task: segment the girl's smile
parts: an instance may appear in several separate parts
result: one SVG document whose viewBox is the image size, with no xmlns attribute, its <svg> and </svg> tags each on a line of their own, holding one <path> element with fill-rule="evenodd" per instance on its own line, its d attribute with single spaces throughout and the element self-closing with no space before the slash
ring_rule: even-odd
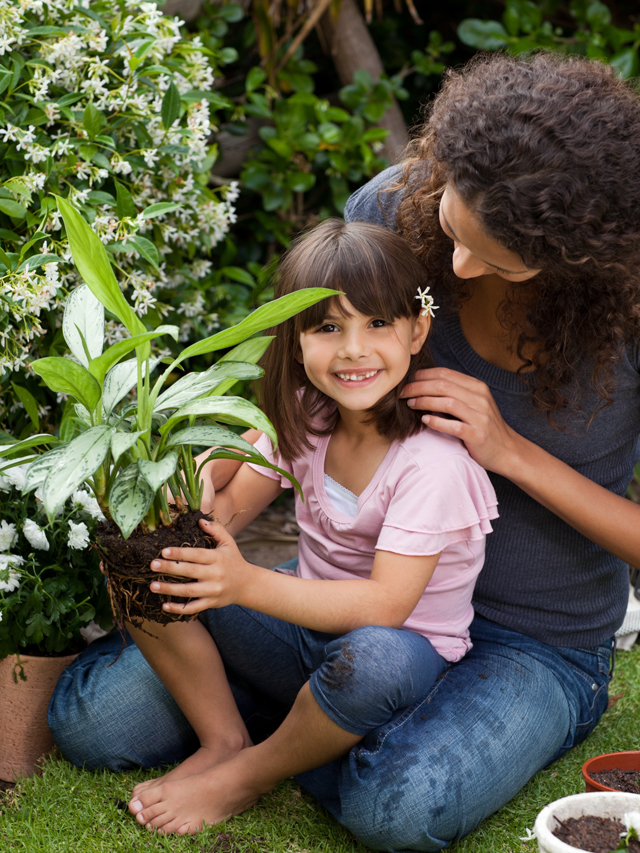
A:
<svg viewBox="0 0 640 853">
<path fill-rule="evenodd" d="M 307 376 L 314 386 L 336 402 L 345 411 L 366 411 L 402 382 L 409 368 L 411 356 L 419 352 L 425 341 L 429 326 L 429 317 L 400 317 L 390 322 L 383 318 L 365 316 L 355 309 L 346 297 L 341 297 L 339 307 L 330 304 L 321 324 L 301 333 L 299 360 L 303 363 Z"/>
</svg>

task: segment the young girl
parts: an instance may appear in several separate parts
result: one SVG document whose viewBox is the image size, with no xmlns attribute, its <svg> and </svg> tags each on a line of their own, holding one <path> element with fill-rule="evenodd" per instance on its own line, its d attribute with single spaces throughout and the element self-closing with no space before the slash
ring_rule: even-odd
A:
<svg viewBox="0 0 640 853">
<path fill-rule="evenodd" d="M 169 833 L 191 833 L 246 809 L 280 780 L 323 765 L 342 756 L 368 732 L 387 723 L 399 711 L 424 699 L 449 662 L 460 660 L 469 648 L 472 591 L 483 562 L 485 537 L 496 514 L 496 498 L 485 471 L 471 459 L 459 440 L 429 431 L 400 398 L 400 390 L 419 368 L 432 366 L 426 342 L 432 307 L 424 270 L 400 237 L 377 225 L 330 220 L 295 243 L 281 265 L 277 296 L 306 287 L 332 287 L 345 295 L 319 303 L 278 328 L 265 365 L 264 406 L 281 439 L 277 453 L 264 435 L 256 444 L 266 457 L 298 478 L 306 500 L 296 499 L 300 530 L 299 561 L 295 576 L 247 564 L 232 538 L 291 483 L 274 471 L 246 463 L 215 497 L 214 515 L 222 523 L 203 521 L 203 529 L 218 541 L 216 550 L 172 548 L 151 564 L 154 570 L 194 579 L 190 584 L 151 583 L 152 591 L 196 599 L 189 603 L 164 605 L 169 612 L 201 613 L 199 621 L 166 625 L 157 639 L 131 627 L 132 635 L 193 726 L 201 744 L 199 750 L 163 778 L 136 786 L 130 808 L 141 824 Z M 275 733 L 254 747 L 227 682 L 227 671 L 291 709 Z"/>
</svg>

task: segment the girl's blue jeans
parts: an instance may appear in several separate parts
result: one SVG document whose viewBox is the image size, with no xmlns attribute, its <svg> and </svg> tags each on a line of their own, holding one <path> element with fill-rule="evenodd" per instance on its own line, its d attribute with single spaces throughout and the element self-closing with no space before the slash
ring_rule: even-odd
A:
<svg viewBox="0 0 640 853">
<path fill-rule="evenodd" d="M 364 628 L 342 639 L 308 631 L 235 607 L 202 614 L 221 651 L 237 704 L 255 741 L 266 737 L 281 723 L 302 684 L 319 671 L 313 695 L 339 725 L 365 737 L 344 758 L 297 777 L 301 784 L 368 847 L 391 851 L 436 851 L 466 834 L 515 795 L 530 778 L 588 735 L 607 706 L 607 689 L 613 666 L 613 642 L 582 649 L 552 647 L 477 616 L 471 626 L 473 648 L 462 661 L 445 668 L 439 677 L 410 672 L 416 661 L 429 661 L 429 643 L 411 632 Z M 199 744 L 186 719 L 131 640 L 113 667 L 122 641 L 116 633 L 91 644 L 61 676 L 49 708 L 49 726 L 62 753 L 77 766 L 122 770 L 140 766 L 150 768 L 183 761 Z M 391 635 L 412 635 L 410 645 L 388 639 Z M 376 656 L 372 643 L 382 643 Z"/>
</svg>

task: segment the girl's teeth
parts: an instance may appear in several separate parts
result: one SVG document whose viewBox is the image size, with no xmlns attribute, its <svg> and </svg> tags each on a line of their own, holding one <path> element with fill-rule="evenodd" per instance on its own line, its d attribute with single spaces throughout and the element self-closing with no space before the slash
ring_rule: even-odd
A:
<svg viewBox="0 0 640 853">
<path fill-rule="evenodd" d="M 355 374 L 345 374 L 337 373 L 337 376 L 343 380 L 348 381 L 361 381 L 367 378 L 374 376 L 378 371 L 378 370 L 359 375 Z"/>
</svg>

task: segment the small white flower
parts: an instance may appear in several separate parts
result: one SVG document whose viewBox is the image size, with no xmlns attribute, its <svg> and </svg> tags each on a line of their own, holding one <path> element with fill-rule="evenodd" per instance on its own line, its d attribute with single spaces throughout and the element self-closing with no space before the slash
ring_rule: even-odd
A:
<svg viewBox="0 0 640 853">
<path fill-rule="evenodd" d="M 433 318 L 435 309 L 439 308 L 439 306 L 434 305 L 434 299 L 429 293 L 430 287 L 426 286 L 422 291 L 419 287 L 417 290 L 418 292 L 415 298 L 421 301 L 421 310 L 420 312 L 421 316 L 429 316 Z"/>
<path fill-rule="evenodd" d="M 81 522 L 77 524 L 69 520 L 69 525 L 70 531 L 68 539 L 68 544 L 70 548 L 78 550 L 84 550 L 89 544 L 89 532 L 85 523 Z"/>
<path fill-rule="evenodd" d="M 636 811 L 632 811 L 634 812 L 624 813 L 622 821 L 626 828 L 628 834 L 635 832 L 635 837 L 640 839 L 640 812 Z"/>
<path fill-rule="evenodd" d="M 6 522 L 4 519 L 0 524 L 0 551 L 8 551 L 11 547 L 14 541 L 16 533 L 16 525 Z"/>
<path fill-rule="evenodd" d="M 102 512 L 96 499 L 85 490 L 78 490 L 73 493 L 72 498 L 73 503 L 81 505 L 92 517 L 101 521 L 106 519 Z"/>
<path fill-rule="evenodd" d="M 24 485 L 25 479 L 25 475 L 22 466 L 5 469 L 0 475 L 0 491 L 10 491 L 11 487 L 14 487 L 21 491 Z"/>
<path fill-rule="evenodd" d="M 48 551 L 50 547 L 49 542 L 45 533 L 39 526 L 37 523 L 30 519 L 26 519 L 23 526 L 23 534 L 33 548 L 40 550 Z"/>
<path fill-rule="evenodd" d="M 529 828 L 525 828 L 526 835 L 522 837 L 520 837 L 520 840 L 524 842 L 528 842 L 532 840 L 535 840 L 536 837 L 534 832 Z"/>
<path fill-rule="evenodd" d="M 10 570 L 12 566 L 18 567 L 25 563 L 23 558 L 17 555 L 0 555 L 0 591 L 11 592 L 15 591 L 20 586 L 20 577 L 18 573 Z"/>
</svg>

